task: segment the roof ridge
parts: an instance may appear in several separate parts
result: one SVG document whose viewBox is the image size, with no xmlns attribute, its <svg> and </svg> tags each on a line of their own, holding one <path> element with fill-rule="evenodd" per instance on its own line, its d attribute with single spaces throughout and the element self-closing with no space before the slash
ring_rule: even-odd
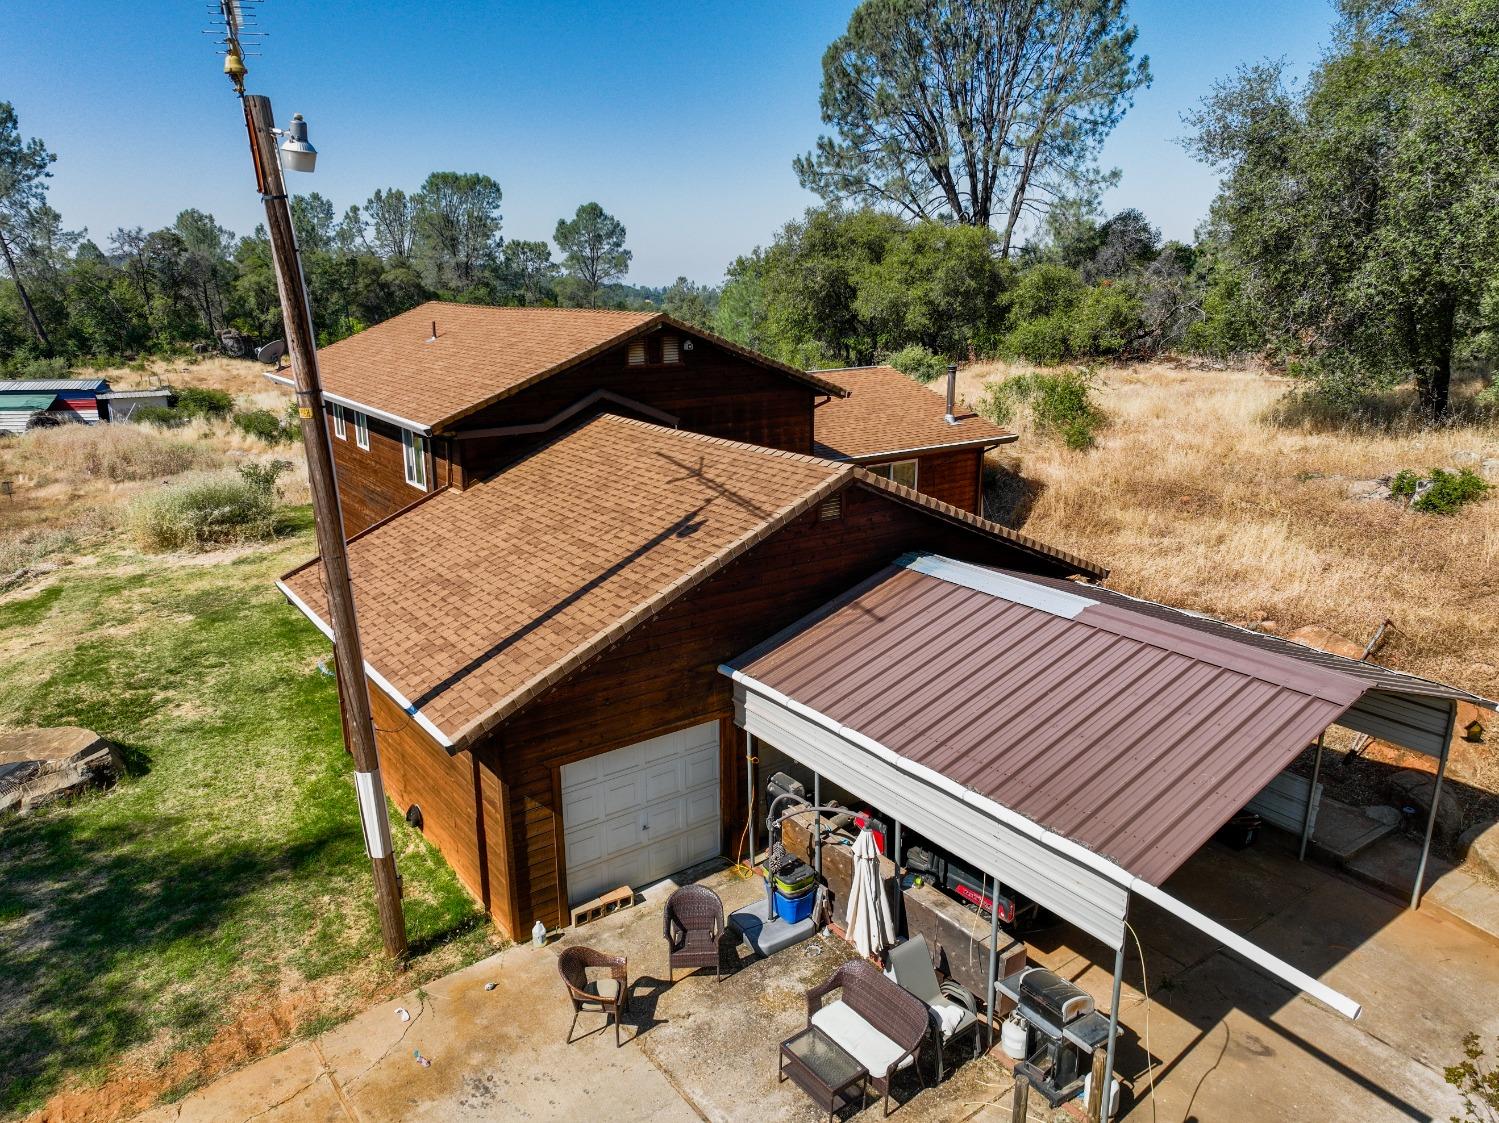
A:
<svg viewBox="0 0 1499 1123">
<path fill-rule="evenodd" d="M 438 299 L 432 299 L 398 314 L 403 315 L 421 308 L 433 305 L 498 312 L 576 312 L 615 316 L 651 316 L 666 315 L 660 310 L 650 311 L 626 309 L 568 307 L 557 305 L 503 305 L 476 303 Z"/>
<path fill-rule="evenodd" d="M 593 419 L 607 418 L 624 424 L 671 434 L 697 442 L 718 445 L 758 454 L 777 457 L 811 465 L 839 470 L 851 468 L 850 464 L 811 454 L 805 454 L 744 441 L 700 433 L 690 429 L 675 428 L 606 411 Z"/>
</svg>

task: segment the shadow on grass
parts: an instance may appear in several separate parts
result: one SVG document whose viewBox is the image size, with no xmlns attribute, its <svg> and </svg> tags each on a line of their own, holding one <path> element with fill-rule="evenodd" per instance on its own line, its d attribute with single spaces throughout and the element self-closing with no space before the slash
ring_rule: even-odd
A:
<svg viewBox="0 0 1499 1123">
<path fill-rule="evenodd" d="M 274 848 L 236 844 L 206 849 L 199 841 L 172 842 L 189 824 L 170 818 L 82 829 L 76 816 L 62 814 L 12 820 L 0 827 L 0 865 L 7 899 L 15 905 L 0 928 L 0 1056 L 4 1056 L 7 1079 L 0 1091 L 0 1114 L 37 1108 L 69 1073 L 94 1070 L 163 1029 L 206 1041 L 218 1024 L 224 1009 L 198 975 L 227 977 L 245 951 L 236 914 L 251 906 L 247 899 L 326 862 L 325 851 L 348 841 L 332 834 Z M 156 835 L 158 841 L 142 846 L 142 835 Z"/>
<path fill-rule="evenodd" d="M 1438 421 L 1421 411 L 1413 387 L 1403 387 L 1381 392 L 1367 392 L 1348 398 L 1321 393 L 1313 386 L 1292 388 L 1265 411 L 1262 421 L 1273 427 L 1322 433 L 1348 433 L 1372 436 L 1407 436 L 1433 429 L 1479 427 L 1499 423 L 1499 408 L 1476 398 L 1483 382 L 1471 378 L 1453 382 L 1449 411 Z"/>
<path fill-rule="evenodd" d="M 1011 529 L 1021 530 L 1047 486 L 1043 481 L 1025 476 L 1018 471 L 1018 463 L 1007 462 L 997 465 L 985 461 L 983 473 L 983 513 L 985 518 Z"/>
</svg>

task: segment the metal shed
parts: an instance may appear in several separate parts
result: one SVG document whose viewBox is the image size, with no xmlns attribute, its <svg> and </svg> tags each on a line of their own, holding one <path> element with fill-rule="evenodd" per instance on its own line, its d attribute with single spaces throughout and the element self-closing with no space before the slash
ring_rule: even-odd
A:
<svg viewBox="0 0 1499 1123">
<path fill-rule="evenodd" d="M 1494 705 L 1465 691 L 1322 652 L 1097 587 L 985 568 L 933 555 L 910 555 L 722 668 L 735 682 L 736 719 L 743 728 L 1116 949 L 1113 1009 L 1117 1012 L 1129 899 L 1138 893 L 1350 1018 L 1361 1013 L 1358 1004 L 1238 936 L 1161 889 L 1166 879 L 1330 724 L 1341 724 L 1437 757 L 1439 786 L 1458 700 Z"/>
</svg>

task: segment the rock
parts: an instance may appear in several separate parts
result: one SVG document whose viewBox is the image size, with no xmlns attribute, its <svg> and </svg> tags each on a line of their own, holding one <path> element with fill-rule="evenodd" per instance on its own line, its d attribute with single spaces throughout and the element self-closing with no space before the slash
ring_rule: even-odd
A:
<svg viewBox="0 0 1499 1123">
<path fill-rule="evenodd" d="M 1435 779 L 1434 775 L 1408 768 L 1392 775 L 1386 781 L 1391 795 L 1397 804 L 1414 806 L 1417 810 L 1416 818 L 1422 829 L 1430 812 Z M 1463 814 L 1450 788 L 1444 787 L 1437 809 L 1435 829 L 1436 837 L 1447 843 L 1455 842 L 1462 832 Z"/>
<path fill-rule="evenodd" d="M 1458 851 L 1465 854 L 1467 863 L 1477 866 L 1490 876 L 1499 877 L 1499 822 L 1490 822 L 1476 825 L 1462 834 L 1458 841 Z"/>
<path fill-rule="evenodd" d="M 91 788 L 112 785 L 120 775 L 122 762 L 116 749 L 92 731 L 75 727 L 57 727 L 0 734 L 0 811 L 26 812 Z"/>
<path fill-rule="evenodd" d="M 1308 625 L 1291 632 L 1286 638 L 1303 645 L 1356 660 L 1362 659 L 1364 646 L 1326 628 L 1318 625 Z"/>
<path fill-rule="evenodd" d="M 1451 459 L 1453 463 L 1458 465 L 1474 463 L 1480 460 L 1480 453 L 1476 450 L 1459 450 L 1452 453 Z"/>
<path fill-rule="evenodd" d="M 1486 458 L 1481 462 L 1480 469 L 1481 473 L 1485 476 L 1499 476 L 1499 458 Z"/>
<path fill-rule="evenodd" d="M 1369 480 L 1356 480 L 1349 483 L 1346 490 L 1348 498 L 1360 500 L 1386 500 L 1392 498 L 1392 493 L 1387 483 L 1374 479 Z"/>
</svg>

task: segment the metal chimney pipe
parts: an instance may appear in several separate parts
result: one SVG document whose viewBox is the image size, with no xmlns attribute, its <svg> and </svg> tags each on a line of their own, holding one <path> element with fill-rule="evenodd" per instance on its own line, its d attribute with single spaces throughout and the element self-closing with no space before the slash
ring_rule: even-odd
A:
<svg viewBox="0 0 1499 1123">
<path fill-rule="evenodd" d="M 949 424 L 956 424 L 955 409 L 956 379 L 957 369 L 956 364 L 948 364 L 947 369 L 946 400 L 946 410 L 945 421 Z"/>
</svg>

